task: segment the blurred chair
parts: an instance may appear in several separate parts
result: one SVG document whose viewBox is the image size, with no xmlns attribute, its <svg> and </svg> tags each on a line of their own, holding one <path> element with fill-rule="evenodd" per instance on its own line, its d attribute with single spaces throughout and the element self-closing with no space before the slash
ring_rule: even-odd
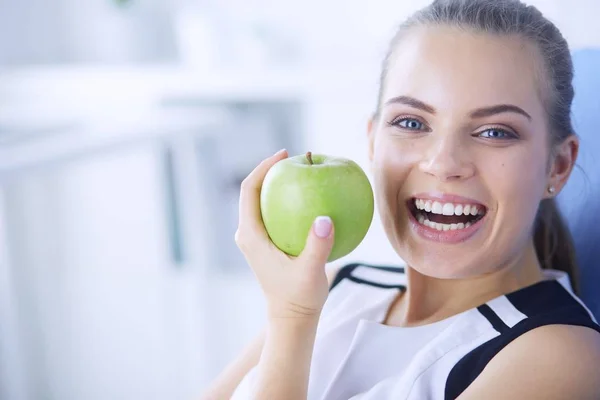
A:
<svg viewBox="0 0 600 400">
<path fill-rule="evenodd" d="M 578 164 L 571 178 L 558 199 L 561 208 L 568 222 L 575 241 L 580 272 L 581 296 L 598 320 L 600 320 L 600 160 L 600 48 L 576 51 L 573 55 L 575 74 L 574 80 L 575 94 L 573 105 L 573 120 L 574 128 L 581 141 Z"/>
</svg>

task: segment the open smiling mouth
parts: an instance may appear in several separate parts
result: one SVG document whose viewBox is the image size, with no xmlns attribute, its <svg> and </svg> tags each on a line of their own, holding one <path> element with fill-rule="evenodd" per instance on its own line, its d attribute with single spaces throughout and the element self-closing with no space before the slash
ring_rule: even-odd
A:
<svg viewBox="0 0 600 400">
<path fill-rule="evenodd" d="M 482 219 L 485 215 L 487 211 L 486 207 L 481 204 L 441 203 L 442 202 L 416 198 L 411 198 L 407 203 L 409 210 L 415 219 L 419 224 L 438 231 L 453 231 L 467 229 Z"/>
</svg>

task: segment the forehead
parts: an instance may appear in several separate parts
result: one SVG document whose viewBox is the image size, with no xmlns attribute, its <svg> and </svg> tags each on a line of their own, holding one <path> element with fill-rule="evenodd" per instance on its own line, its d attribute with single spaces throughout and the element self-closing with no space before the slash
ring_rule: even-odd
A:
<svg viewBox="0 0 600 400">
<path fill-rule="evenodd" d="M 400 95 L 413 96 L 440 109 L 468 108 L 472 109 L 482 106 L 509 103 L 525 108 L 532 113 L 539 113 L 543 111 L 539 85 L 541 74 L 540 59 L 534 45 L 517 37 L 478 33 L 451 27 L 422 27 L 410 29 L 397 45 L 389 65 L 383 95 L 383 100 Z"/>
</svg>

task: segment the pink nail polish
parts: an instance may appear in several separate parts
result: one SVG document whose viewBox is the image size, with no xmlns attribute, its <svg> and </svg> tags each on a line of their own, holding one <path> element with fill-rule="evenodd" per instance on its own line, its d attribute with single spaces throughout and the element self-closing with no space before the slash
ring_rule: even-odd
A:
<svg viewBox="0 0 600 400">
<path fill-rule="evenodd" d="M 313 226 L 313 229 L 316 235 L 321 238 L 327 238 L 331 232 L 332 228 L 332 222 L 329 216 L 320 216 L 315 219 Z"/>
</svg>

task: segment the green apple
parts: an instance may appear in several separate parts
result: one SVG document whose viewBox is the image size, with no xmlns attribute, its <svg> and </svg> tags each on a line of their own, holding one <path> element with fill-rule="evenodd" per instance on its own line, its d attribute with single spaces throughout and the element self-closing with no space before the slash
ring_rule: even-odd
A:
<svg viewBox="0 0 600 400">
<path fill-rule="evenodd" d="M 269 170 L 263 182 L 260 195 L 260 204 L 263 223 L 272 242 L 281 250 L 289 255 L 296 256 L 300 254 L 304 247 L 313 222 L 319 216 L 328 216 L 332 219 L 335 230 L 334 244 L 328 261 L 333 261 L 348 254 L 356 248 L 364 238 L 372 222 L 374 210 L 374 201 L 372 188 L 366 175 L 359 165 L 348 159 L 308 153 L 289 157 L 278 162 Z"/>
</svg>

